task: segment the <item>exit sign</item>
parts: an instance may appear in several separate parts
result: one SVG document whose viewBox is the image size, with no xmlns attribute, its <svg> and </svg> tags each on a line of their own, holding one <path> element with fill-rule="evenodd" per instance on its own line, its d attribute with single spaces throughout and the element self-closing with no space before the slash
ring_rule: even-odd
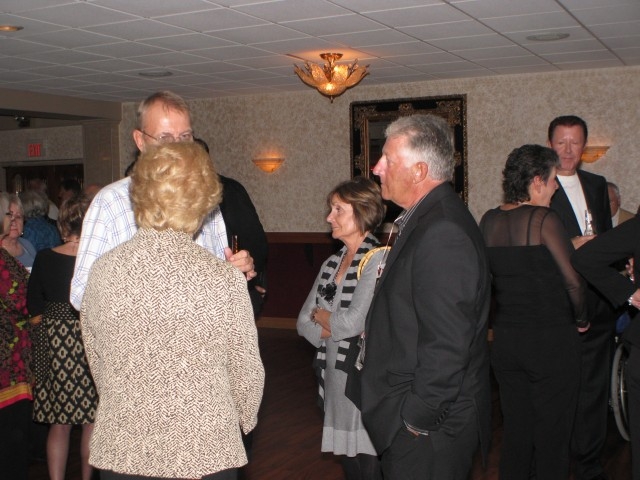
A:
<svg viewBox="0 0 640 480">
<path fill-rule="evenodd" d="M 38 157 L 42 156 L 42 144 L 40 143 L 29 143 L 27 147 L 28 153 L 28 157 Z"/>
</svg>

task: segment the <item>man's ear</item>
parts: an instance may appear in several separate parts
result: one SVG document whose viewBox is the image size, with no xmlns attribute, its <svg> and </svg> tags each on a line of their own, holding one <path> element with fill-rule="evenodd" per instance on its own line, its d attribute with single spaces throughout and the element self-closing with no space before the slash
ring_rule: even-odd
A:
<svg viewBox="0 0 640 480">
<path fill-rule="evenodd" d="M 416 162 L 412 167 L 413 183 L 419 183 L 427 178 L 428 172 L 428 165 L 424 162 Z"/>
<path fill-rule="evenodd" d="M 132 134 L 133 136 L 134 141 L 136 145 L 140 151 L 143 151 L 144 143 L 144 135 L 140 130 L 136 129 L 134 129 Z"/>
</svg>

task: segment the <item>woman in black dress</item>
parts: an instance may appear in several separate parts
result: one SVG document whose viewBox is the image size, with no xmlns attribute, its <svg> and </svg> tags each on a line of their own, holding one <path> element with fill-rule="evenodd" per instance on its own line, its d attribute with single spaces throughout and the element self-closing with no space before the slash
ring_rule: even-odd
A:
<svg viewBox="0 0 640 480">
<path fill-rule="evenodd" d="M 68 454 L 70 433 L 73 425 L 82 425 L 81 454 L 82 480 L 90 480 L 91 468 L 88 463 L 89 445 L 97 404 L 97 393 L 88 367 L 81 336 L 78 313 L 69 302 L 70 287 L 84 214 L 88 206 L 87 198 L 76 196 L 65 201 L 61 207 L 58 218 L 58 226 L 64 243 L 57 247 L 40 251 L 36 257 L 29 283 L 27 296 L 29 312 L 40 331 L 40 338 L 44 339 L 35 351 L 36 373 L 33 416 L 36 422 L 51 424 L 47 440 L 47 458 L 49 474 L 52 480 L 64 480 Z"/>
<path fill-rule="evenodd" d="M 584 303 L 585 287 L 581 277 L 571 268 L 570 259 L 573 248 L 559 218 L 548 206 L 557 186 L 555 178 L 558 158 L 554 150 L 536 145 L 526 145 L 512 151 L 507 160 L 503 173 L 504 204 L 485 213 L 480 225 L 486 244 L 493 280 L 496 308 L 493 326 L 492 366 L 499 385 L 504 427 L 500 465 L 500 478 L 507 480 L 528 480 L 533 467 L 536 479 L 565 480 L 569 477 L 569 445 L 577 399 L 579 376 L 579 332 L 588 328 Z"/>
</svg>

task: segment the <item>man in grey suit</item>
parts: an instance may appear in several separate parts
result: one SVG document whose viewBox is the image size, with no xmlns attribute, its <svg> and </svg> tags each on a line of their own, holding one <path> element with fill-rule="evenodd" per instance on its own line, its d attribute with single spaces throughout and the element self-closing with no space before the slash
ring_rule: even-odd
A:
<svg viewBox="0 0 640 480">
<path fill-rule="evenodd" d="M 490 441 L 490 391 L 487 334 L 487 321 L 490 299 L 490 277 L 482 237 L 475 221 L 450 184 L 454 167 L 454 153 L 451 129 L 444 119 L 429 114 L 399 118 L 387 128 L 382 155 L 372 172 L 380 178 L 383 198 L 391 200 L 405 209 L 395 224 L 399 227 L 397 238 L 386 260 L 368 315 L 365 333 L 366 347 L 362 372 L 362 417 L 375 447 L 382 456 L 382 465 L 385 479 L 466 479 L 471 468 L 473 455 L 480 442 L 486 454 Z"/>
</svg>

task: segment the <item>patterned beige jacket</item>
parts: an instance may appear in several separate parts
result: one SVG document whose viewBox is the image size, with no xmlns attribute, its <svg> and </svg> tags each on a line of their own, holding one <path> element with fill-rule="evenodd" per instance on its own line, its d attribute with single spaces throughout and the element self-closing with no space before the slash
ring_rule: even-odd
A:
<svg viewBox="0 0 640 480">
<path fill-rule="evenodd" d="M 127 474 L 176 478 L 193 478 L 244 465 L 247 461 L 240 430 L 248 433 L 255 427 L 264 384 L 264 370 L 259 354 L 256 329 L 245 279 L 239 270 L 217 258 L 196 244 L 185 233 L 140 229 L 131 240 L 104 254 L 93 266 L 81 308 L 81 323 L 87 356 L 100 398 L 95 426 L 90 445 L 90 464 L 98 468 Z"/>
</svg>

